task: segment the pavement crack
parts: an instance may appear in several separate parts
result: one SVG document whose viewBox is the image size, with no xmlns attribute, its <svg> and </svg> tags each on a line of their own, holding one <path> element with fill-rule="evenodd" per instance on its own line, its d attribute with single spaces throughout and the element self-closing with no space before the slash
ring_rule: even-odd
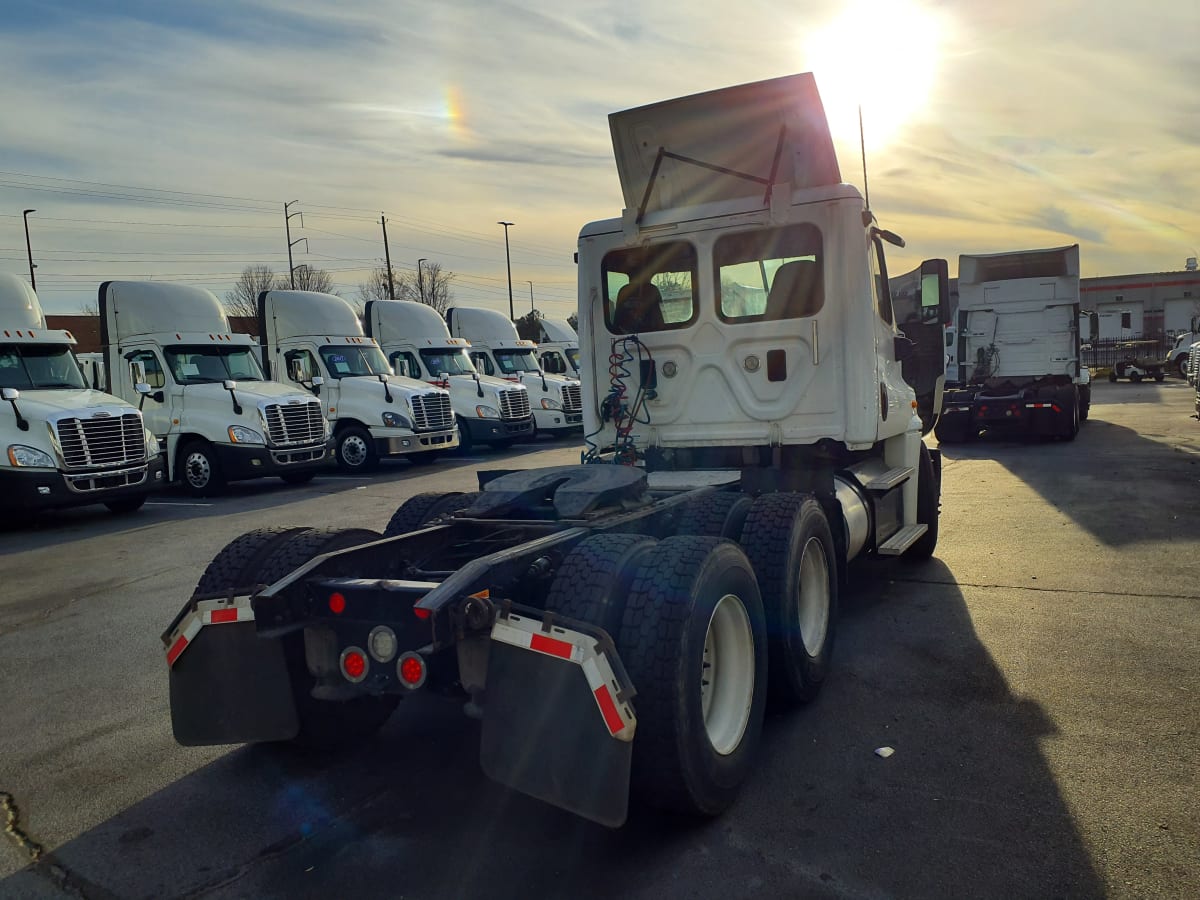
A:
<svg viewBox="0 0 1200 900">
<path fill-rule="evenodd" d="M 956 587 L 967 587 L 983 589 L 1003 589 L 1055 593 L 1067 593 L 1111 597 L 1120 596 L 1153 599 L 1197 600 L 1197 596 L 1161 593 L 1143 593 L 1127 591 L 1110 591 L 1036 585 L 1021 585 L 998 583 L 982 583 L 920 578 L 892 578 L 891 581 L 898 583 L 937 585 Z"/>
<path fill-rule="evenodd" d="M 44 846 L 29 835 L 21 825 L 21 810 L 13 794 L 0 789 L 0 807 L 5 813 L 4 833 L 31 862 L 30 871 L 47 880 L 64 893 L 82 900 L 111 900 L 113 895 L 74 873 L 66 866 L 56 859 L 52 853 L 46 853 Z"/>
</svg>

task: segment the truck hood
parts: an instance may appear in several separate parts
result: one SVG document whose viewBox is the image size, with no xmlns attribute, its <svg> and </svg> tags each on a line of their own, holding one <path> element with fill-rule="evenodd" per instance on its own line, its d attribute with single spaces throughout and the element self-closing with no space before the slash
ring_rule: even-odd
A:
<svg viewBox="0 0 1200 900">
<path fill-rule="evenodd" d="M 260 401 L 271 402 L 285 402 L 298 399 L 307 401 L 313 399 L 313 395 L 307 391 L 272 381 L 241 381 L 234 392 L 240 403 L 254 405 Z M 228 392 L 220 383 L 208 383 L 204 384 L 185 385 L 185 395 L 192 398 L 222 398 L 228 403 Z"/>
<path fill-rule="evenodd" d="M 136 408 L 136 407 L 116 397 L 99 391 L 87 389 L 59 389 L 47 390 L 29 389 L 21 391 L 17 407 L 26 419 L 43 418 L 69 412 L 79 412 L 88 415 L 97 411 L 106 411 L 118 416 Z M 0 409 L 0 415 L 12 415 L 12 406 L 5 401 Z"/>
<path fill-rule="evenodd" d="M 612 142 L 626 209 L 637 210 L 644 203 L 647 212 L 748 197 L 765 198 L 769 184 L 791 183 L 796 189 L 841 183 L 841 177 L 824 110 L 811 72 L 747 84 L 669 100 L 609 115 Z M 653 189 L 647 197 L 647 186 L 654 177 Z"/>
<path fill-rule="evenodd" d="M 340 388 L 343 397 L 342 404 L 346 402 L 345 398 L 352 397 L 356 402 L 363 403 L 377 402 L 381 405 L 386 405 L 384 388 L 377 378 L 365 376 L 355 376 L 341 378 L 336 383 Z M 445 391 L 433 384 L 395 375 L 388 377 L 388 388 L 393 397 L 404 397 L 431 392 Z M 331 383 L 327 381 L 326 386 Z"/>
<path fill-rule="evenodd" d="M 479 374 L 479 383 L 486 392 L 510 389 L 521 386 L 517 383 L 493 376 Z M 475 390 L 477 385 L 473 375 L 458 374 L 449 376 L 450 385 L 461 390 Z"/>
</svg>

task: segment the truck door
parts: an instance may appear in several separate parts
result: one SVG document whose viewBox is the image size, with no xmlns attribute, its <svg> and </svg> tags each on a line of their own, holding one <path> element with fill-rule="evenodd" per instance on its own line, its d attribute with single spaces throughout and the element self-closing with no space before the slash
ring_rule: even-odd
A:
<svg viewBox="0 0 1200 900">
<path fill-rule="evenodd" d="M 141 403 L 141 410 L 146 424 L 157 437 L 163 437 L 171 431 L 173 417 L 170 394 L 163 366 L 156 352 L 149 349 L 127 352 L 124 358 L 126 363 L 116 375 L 120 382 L 116 392 L 122 397 L 135 404 Z M 152 389 L 143 401 L 136 392 L 136 380 L 142 376 Z"/>
<path fill-rule="evenodd" d="M 901 363 L 904 378 L 915 390 L 919 413 L 926 433 L 932 426 L 940 409 L 940 400 L 942 389 L 957 361 L 955 350 L 955 329 L 946 327 L 949 286 L 946 260 L 926 260 L 920 266 L 918 283 L 912 291 L 901 291 L 894 299 L 894 309 L 900 331 L 914 346 L 911 355 Z"/>
</svg>

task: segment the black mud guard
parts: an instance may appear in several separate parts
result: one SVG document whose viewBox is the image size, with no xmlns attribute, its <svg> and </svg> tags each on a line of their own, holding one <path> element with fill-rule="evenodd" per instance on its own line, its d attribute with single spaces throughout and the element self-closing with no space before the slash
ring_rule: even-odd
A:
<svg viewBox="0 0 1200 900">
<path fill-rule="evenodd" d="M 565 465 L 508 472 L 493 478 L 480 475 L 481 493 L 467 510 L 465 515 L 486 518 L 509 517 L 526 517 L 551 506 L 560 518 L 578 518 L 600 507 L 633 505 L 645 502 L 647 483 L 645 473 L 632 466 Z"/>
<path fill-rule="evenodd" d="M 282 638 L 263 638 L 258 636 L 253 620 L 207 625 L 198 630 L 174 660 L 169 670 L 169 692 L 173 733 L 178 744 L 188 746 L 289 740 L 296 736 L 299 728 Z"/>
<path fill-rule="evenodd" d="M 488 777 L 511 788 L 608 827 L 617 828 L 625 823 L 628 807 L 633 731 L 635 723 L 629 701 L 633 689 L 621 689 L 617 677 L 606 667 L 603 688 L 594 690 L 580 660 L 596 649 L 597 639 L 576 631 L 556 627 L 549 631 L 541 630 L 541 650 L 502 641 L 494 629 L 489 654 L 480 755 L 481 766 Z M 513 617 L 497 622 L 497 630 L 507 622 L 517 625 L 528 624 L 527 635 L 542 628 L 538 619 Z M 572 660 L 564 657 L 564 643 L 579 647 Z M 614 688 L 601 700 L 597 695 L 610 687 Z M 611 647 L 611 641 L 605 636 L 600 643 Z"/>
</svg>

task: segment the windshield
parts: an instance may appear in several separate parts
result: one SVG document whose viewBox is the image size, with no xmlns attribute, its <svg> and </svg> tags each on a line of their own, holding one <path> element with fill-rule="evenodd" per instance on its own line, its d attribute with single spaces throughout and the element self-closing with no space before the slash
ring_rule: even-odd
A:
<svg viewBox="0 0 1200 900">
<path fill-rule="evenodd" d="M 505 374 L 513 374 L 521 372 L 528 372 L 537 373 L 541 371 L 533 352 L 527 350 L 494 350 L 493 353 L 499 370 Z"/>
<path fill-rule="evenodd" d="M 338 346 L 328 345 L 320 349 L 320 355 L 331 376 L 337 378 L 359 376 L 376 376 L 380 374 L 394 374 L 383 353 L 377 346 Z"/>
<path fill-rule="evenodd" d="M 420 353 L 422 360 L 430 375 L 436 377 L 445 374 L 453 375 L 462 374 L 473 374 L 475 370 L 464 349 L 422 349 Z"/>
<path fill-rule="evenodd" d="M 565 353 L 572 366 L 577 373 L 580 369 L 580 352 L 578 348 L 566 348 Z"/>
<path fill-rule="evenodd" d="M 252 348 L 243 346 L 191 345 L 181 345 L 164 348 L 166 360 L 176 382 L 181 385 L 209 383 L 221 383 L 228 379 L 240 381 L 263 381 L 264 376 Z"/>
<path fill-rule="evenodd" d="M 43 388 L 69 388 L 82 389 L 88 387 L 68 346 L 59 344 L 0 344 L 0 387 L 10 387 L 20 389 Z"/>
</svg>

